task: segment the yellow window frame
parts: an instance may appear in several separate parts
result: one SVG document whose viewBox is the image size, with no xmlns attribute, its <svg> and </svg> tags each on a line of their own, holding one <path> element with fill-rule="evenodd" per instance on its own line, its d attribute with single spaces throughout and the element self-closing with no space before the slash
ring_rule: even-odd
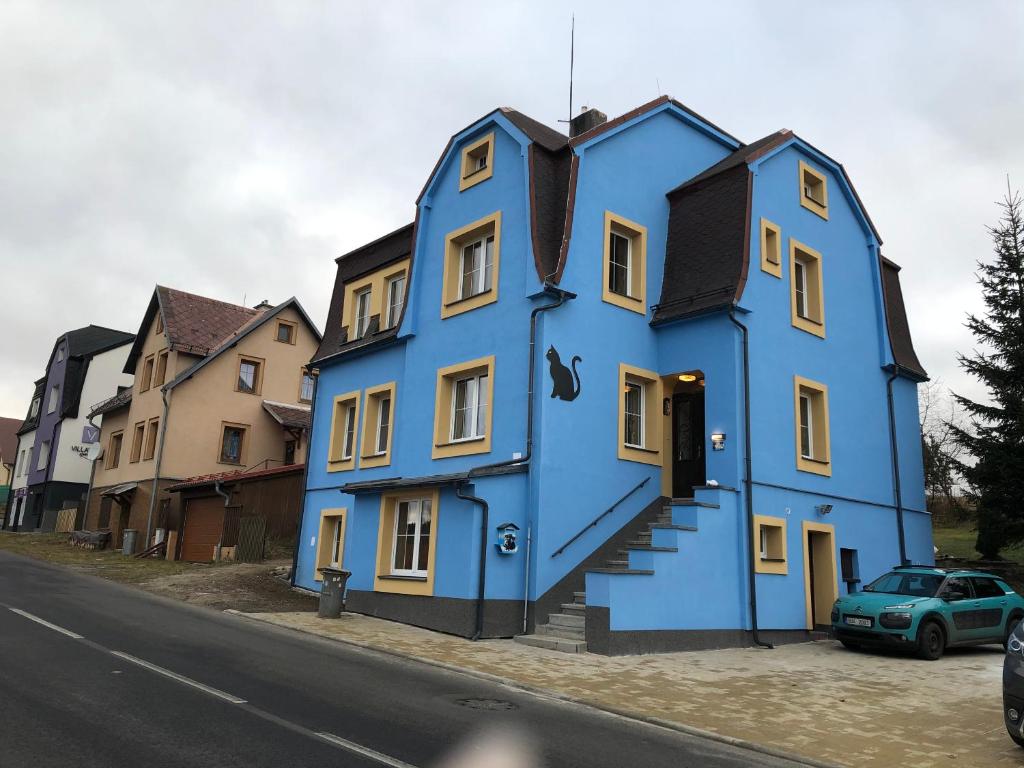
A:
<svg viewBox="0 0 1024 768">
<path fill-rule="evenodd" d="M 823 259 L 821 253 L 790 237 L 790 272 L 791 326 L 824 339 L 826 334 L 825 315 L 825 307 L 823 291 Z M 797 264 L 799 260 L 804 266 L 806 287 L 804 300 L 808 311 L 808 317 L 801 316 L 798 312 L 797 285 Z"/>
<path fill-rule="evenodd" d="M 617 435 L 618 443 L 618 459 L 661 466 L 663 445 L 662 432 L 664 421 L 662 411 L 663 383 L 661 377 L 655 372 L 620 362 L 618 372 L 618 386 L 616 392 L 618 405 L 616 410 L 618 423 Z M 642 448 L 627 446 L 625 442 L 625 395 L 627 381 L 643 384 L 643 400 L 644 444 Z"/>
<path fill-rule="evenodd" d="M 433 595 L 437 549 L 437 533 L 440 514 L 439 503 L 439 488 L 411 490 L 400 493 L 382 495 L 379 518 L 378 543 L 374 584 L 374 591 L 399 594 L 429 596 Z M 431 502 L 431 528 L 429 536 L 429 546 L 427 572 L 425 577 L 396 576 L 391 574 L 391 560 L 394 541 L 395 517 L 397 513 L 398 502 L 405 500 L 418 500 L 428 498 Z"/>
<path fill-rule="evenodd" d="M 364 390 L 363 424 L 360 439 L 359 460 L 361 468 L 370 468 L 390 465 L 396 425 L 396 395 L 397 383 L 393 381 Z M 390 397 L 389 429 L 386 450 L 380 454 L 375 452 L 380 401 Z"/>
<path fill-rule="evenodd" d="M 754 515 L 754 529 L 752 547 L 755 571 L 757 573 L 784 575 L 788 573 L 787 547 L 787 522 L 785 518 L 761 515 Z M 762 529 L 768 530 L 768 553 L 762 558 L 760 542 Z"/>
<path fill-rule="evenodd" d="M 348 513 L 347 508 L 326 508 L 321 510 L 320 522 L 318 530 L 316 557 L 314 562 L 313 575 L 315 581 L 322 581 L 321 568 L 331 565 L 330 558 L 331 553 L 329 544 L 333 543 L 333 539 L 327 536 L 332 525 L 340 525 L 340 542 L 341 542 L 338 567 L 343 567 L 346 528 Z"/>
<path fill-rule="evenodd" d="M 459 186 L 460 193 L 492 177 L 493 173 L 494 149 L 495 134 L 492 132 L 462 148 L 460 165 Z M 477 170 L 473 167 L 473 162 L 479 155 L 486 152 L 486 164 L 485 168 Z"/>
<path fill-rule="evenodd" d="M 446 319 L 494 303 L 498 300 L 500 277 L 501 225 L 502 214 L 499 210 L 449 233 L 445 237 L 441 308 L 441 318 Z M 484 292 L 465 298 L 459 298 L 459 285 L 461 281 L 460 267 L 462 247 L 469 242 L 490 235 L 494 235 L 492 287 Z"/>
<path fill-rule="evenodd" d="M 332 420 L 328 451 L 327 472 L 353 471 L 356 467 L 358 447 L 360 408 L 360 390 L 355 390 L 350 392 L 338 395 L 333 398 Z M 349 405 L 354 405 L 354 431 L 352 451 L 351 456 L 347 459 L 342 458 L 344 452 L 345 432 L 345 426 L 344 413 Z"/>
<path fill-rule="evenodd" d="M 824 384 L 799 376 L 794 376 L 794 403 L 795 449 L 796 466 L 798 470 L 831 477 L 832 471 L 830 448 L 830 440 L 828 387 Z M 800 398 L 803 393 L 811 395 L 812 458 L 802 456 L 801 445 Z"/>
<path fill-rule="evenodd" d="M 781 279 L 782 275 L 782 236 L 780 227 L 766 219 L 760 218 L 760 239 L 761 267 L 762 271 Z"/>
<path fill-rule="evenodd" d="M 493 394 L 494 390 L 495 356 L 491 355 L 440 368 L 437 372 L 435 395 L 434 441 L 432 449 L 432 459 L 438 459 L 477 454 L 489 453 L 491 449 L 493 416 L 495 406 Z M 487 373 L 487 410 L 485 420 L 485 433 L 483 437 L 455 442 L 451 440 L 451 412 L 455 381 L 462 378 L 481 373 Z"/>
<path fill-rule="evenodd" d="M 798 164 L 799 171 L 798 182 L 799 197 L 801 206 L 809 210 L 824 219 L 828 221 L 828 193 L 827 178 L 825 174 L 814 168 L 801 159 Z M 806 180 L 809 178 L 818 185 L 821 191 L 821 201 L 816 200 L 812 197 L 806 194 Z"/>
<path fill-rule="evenodd" d="M 606 210 L 604 214 L 602 276 L 602 301 L 646 316 L 646 272 L 647 250 L 647 228 L 642 225 Z M 629 296 L 623 296 L 610 290 L 609 286 L 610 270 L 610 236 L 614 232 L 629 239 L 631 243 L 630 249 L 631 255 Z"/>
</svg>

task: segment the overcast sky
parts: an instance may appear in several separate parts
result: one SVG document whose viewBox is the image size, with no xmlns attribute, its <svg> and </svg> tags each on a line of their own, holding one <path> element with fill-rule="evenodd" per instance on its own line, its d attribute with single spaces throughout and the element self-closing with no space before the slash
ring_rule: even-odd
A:
<svg viewBox="0 0 1024 768">
<path fill-rule="evenodd" d="M 884 240 L 883 252 L 904 267 L 903 282 L 916 349 L 930 375 L 963 393 L 982 394 L 956 367 L 955 353 L 973 347 L 963 324 L 965 312 L 981 308 L 973 264 L 992 253 L 985 226 L 994 222 L 1008 173 L 1018 189 L 1024 180 L 1024 2 L 668 2 L 408 3 L 374 2 L 7 2 L 0 5 L 0 323 L 0 415 L 21 417 L 58 334 L 91 323 L 135 332 L 155 283 L 249 305 L 297 296 L 320 325 L 325 321 L 337 255 L 412 220 L 414 199 L 450 135 L 497 106 L 512 106 L 554 127 L 567 113 L 569 15 L 576 10 L 575 104 L 596 106 L 612 117 L 666 92 L 746 142 L 787 127 L 844 163 Z"/>
</svg>

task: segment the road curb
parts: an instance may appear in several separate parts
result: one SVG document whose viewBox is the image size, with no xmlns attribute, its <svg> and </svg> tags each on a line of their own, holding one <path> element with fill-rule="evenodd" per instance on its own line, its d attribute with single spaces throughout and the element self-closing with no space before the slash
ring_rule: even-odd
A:
<svg viewBox="0 0 1024 768">
<path fill-rule="evenodd" d="M 323 640 L 332 641 L 405 660 L 427 665 L 553 699 L 586 707 L 619 717 L 667 729 L 691 736 L 701 738 L 815 768 L 844 768 L 839 764 L 822 761 L 757 743 L 684 724 L 570 696 L 559 692 L 525 683 L 513 679 L 381 647 L 358 640 L 326 635 L 299 627 L 288 626 L 264 619 L 256 615 L 242 612 L 235 609 L 224 609 L 225 613 L 265 625 L 296 632 Z"/>
</svg>

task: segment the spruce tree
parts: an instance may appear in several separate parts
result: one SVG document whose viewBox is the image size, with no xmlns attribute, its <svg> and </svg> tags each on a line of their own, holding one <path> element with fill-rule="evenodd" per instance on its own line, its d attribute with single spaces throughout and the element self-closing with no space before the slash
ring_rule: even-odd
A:
<svg viewBox="0 0 1024 768">
<path fill-rule="evenodd" d="M 986 310 L 982 316 L 969 315 L 967 325 L 980 346 L 970 355 L 958 354 L 960 366 L 986 386 L 990 397 L 990 403 L 980 403 L 956 394 L 956 399 L 968 416 L 968 424 L 963 427 L 951 425 L 957 441 L 975 460 L 960 462 L 959 469 L 967 484 L 967 496 L 976 504 L 978 533 L 976 547 L 983 557 L 994 560 L 1002 548 L 1024 541 L 1024 213 L 1021 196 L 1009 190 L 1000 205 L 1001 215 L 998 224 L 989 228 L 994 247 L 994 258 L 989 262 L 979 262 L 977 278 L 982 290 Z"/>
</svg>

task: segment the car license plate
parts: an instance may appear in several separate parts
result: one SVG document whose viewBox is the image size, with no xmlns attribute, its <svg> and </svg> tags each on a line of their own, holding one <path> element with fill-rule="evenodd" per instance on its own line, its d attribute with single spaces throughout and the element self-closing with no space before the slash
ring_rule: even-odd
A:
<svg viewBox="0 0 1024 768">
<path fill-rule="evenodd" d="M 872 620 L 869 618 L 863 618 L 851 616 L 846 616 L 845 619 L 846 624 L 861 627 L 872 627 Z"/>
</svg>

